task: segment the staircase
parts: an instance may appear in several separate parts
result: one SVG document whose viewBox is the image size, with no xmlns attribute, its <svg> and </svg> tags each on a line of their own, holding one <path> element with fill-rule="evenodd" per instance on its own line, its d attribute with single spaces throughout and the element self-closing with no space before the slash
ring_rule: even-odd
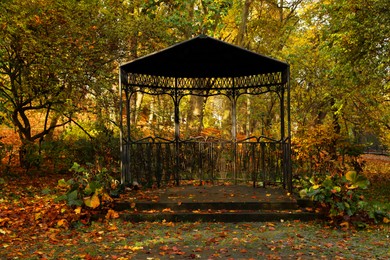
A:
<svg viewBox="0 0 390 260">
<path fill-rule="evenodd" d="M 114 210 L 118 211 L 123 219 L 134 222 L 150 221 L 185 222 L 250 222 L 289 221 L 294 220 L 307 221 L 317 219 L 321 216 L 314 211 L 310 203 L 298 200 L 288 194 L 285 190 L 278 188 L 255 188 L 248 186 L 235 186 L 193 186 L 175 187 L 147 192 L 137 191 L 131 192 L 126 196 L 116 201 Z"/>
</svg>

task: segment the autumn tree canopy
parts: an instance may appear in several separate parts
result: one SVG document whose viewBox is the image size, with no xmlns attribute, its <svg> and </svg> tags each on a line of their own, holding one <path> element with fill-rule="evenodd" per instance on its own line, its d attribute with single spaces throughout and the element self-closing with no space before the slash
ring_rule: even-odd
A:
<svg viewBox="0 0 390 260">
<path fill-rule="evenodd" d="M 328 125 L 333 132 L 353 142 L 373 142 L 372 137 L 383 144 L 390 144 L 389 30 L 390 4 L 386 1 L 371 0 L 367 1 L 245 0 L 193 0 L 189 1 L 169 0 L 128 1 L 24 0 L 19 1 L 7 0 L 0 4 L 0 102 L 1 124 L 15 128 L 23 144 L 41 141 L 55 129 L 70 124 L 79 126 L 89 138 L 94 138 L 94 127 L 86 127 L 85 115 L 93 115 L 94 122 L 117 133 L 118 111 L 117 69 L 120 63 L 160 50 L 177 42 L 189 39 L 202 33 L 290 63 L 292 70 L 292 110 L 293 136 L 304 137 L 313 126 Z M 146 120 L 146 125 L 154 131 L 169 131 L 166 122 L 167 115 L 165 97 L 153 98 L 137 94 L 133 107 L 137 112 L 132 120 Z M 251 132 L 254 128 L 272 131 L 271 119 L 274 115 L 269 105 L 271 101 L 249 98 L 243 101 L 242 109 L 250 112 L 240 113 L 243 131 Z M 183 106 L 182 111 L 187 111 L 190 131 L 199 131 L 216 123 L 215 119 L 207 118 L 210 106 L 205 99 L 192 97 Z M 227 128 L 228 114 L 221 114 L 220 127 Z M 225 111 L 229 106 L 222 100 L 215 103 Z M 148 120 L 157 124 L 147 124 Z"/>
</svg>

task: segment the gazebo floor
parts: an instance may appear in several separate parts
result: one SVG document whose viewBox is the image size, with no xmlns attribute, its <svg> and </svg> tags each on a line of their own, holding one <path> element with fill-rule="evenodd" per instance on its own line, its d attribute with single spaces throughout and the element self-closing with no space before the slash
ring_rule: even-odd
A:
<svg viewBox="0 0 390 260">
<path fill-rule="evenodd" d="M 176 222 L 181 221 L 228 222 L 248 222 L 302 220 L 303 221 L 311 220 L 321 217 L 308 204 L 304 205 L 293 196 L 283 189 L 279 187 L 269 186 L 265 188 L 254 188 L 249 185 L 206 185 L 201 186 L 187 185 L 146 190 L 130 191 L 115 201 L 115 210 L 120 211 L 123 218 L 129 221 L 137 222 L 144 221 L 169 221 Z"/>
</svg>

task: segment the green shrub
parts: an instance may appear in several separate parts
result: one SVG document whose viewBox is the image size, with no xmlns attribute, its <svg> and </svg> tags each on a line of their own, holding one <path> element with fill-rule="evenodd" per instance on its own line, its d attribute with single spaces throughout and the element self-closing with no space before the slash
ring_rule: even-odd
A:
<svg viewBox="0 0 390 260">
<path fill-rule="evenodd" d="M 58 181 L 58 188 L 66 193 L 56 198 L 59 201 L 65 200 L 69 206 L 85 206 L 93 209 L 106 204 L 112 202 L 112 197 L 110 196 L 120 189 L 119 182 L 113 178 L 105 168 L 98 170 L 93 169 L 92 165 L 88 165 L 86 169 L 75 162 L 70 170 L 74 172 L 74 177 L 66 181 L 62 179 Z"/>
<path fill-rule="evenodd" d="M 369 182 L 366 177 L 354 171 L 349 171 L 344 174 L 336 172 L 331 174 L 316 174 L 311 177 L 309 181 L 309 185 L 300 191 L 300 196 L 303 198 L 307 197 L 319 203 L 322 208 L 329 217 L 336 222 L 341 221 L 352 221 L 357 220 L 358 216 L 366 216 L 367 212 L 365 211 L 367 204 L 362 193 L 362 189 L 367 189 Z"/>
<path fill-rule="evenodd" d="M 35 143 L 31 142 L 25 142 L 19 149 L 19 156 L 20 166 L 25 169 L 28 173 L 31 168 L 35 168 L 40 169 L 41 165 L 42 165 L 43 157 L 41 153 L 39 145 Z"/>
</svg>

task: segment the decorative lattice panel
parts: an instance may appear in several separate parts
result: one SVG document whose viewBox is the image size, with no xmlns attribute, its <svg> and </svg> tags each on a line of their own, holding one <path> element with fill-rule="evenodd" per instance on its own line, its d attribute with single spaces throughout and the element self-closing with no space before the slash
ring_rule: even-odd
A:
<svg viewBox="0 0 390 260">
<path fill-rule="evenodd" d="M 179 95 L 198 95 L 202 96 L 221 95 L 238 95 L 246 93 L 247 94 L 260 94 L 272 91 L 278 91 L 282 85 L 286 85 L 283 81 L 283 76 L 281 72 L 272 73 L 249 76 L 245 76 L 233 78 L 178 78 L 136 74 L 129 74 L 125 83 L 131 92 L 141 92 L 156 95 L 162 94 Z"/>
</svg>

